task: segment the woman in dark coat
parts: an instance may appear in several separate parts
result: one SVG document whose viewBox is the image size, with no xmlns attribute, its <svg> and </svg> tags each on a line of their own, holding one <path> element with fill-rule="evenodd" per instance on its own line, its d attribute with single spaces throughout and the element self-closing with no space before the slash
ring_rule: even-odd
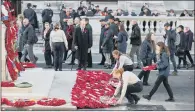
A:
<svg viewBox="0 0 195 112">
<path fill-rule="evenodd" d="M 45 42 L 44 43 L 44 48 L 45 46 L 44 51 L 44 58 L 45 56 L 46 67 L 44 68 L 52 68 L 53 62 L 52 64 L 52 59 L 53 53 L 51 52 L 50 41 L 50 34 L 52 30 L 50 27 L 50 24 L 47 22 L 45 22 L 45 29 L 43 33 L 43 38 Z"/>
<path fill-rule="evenodd" d="M 151 38 L 153 33 L 148 33 L 150 34 L 147 34 L 146 38 L 141 45 L 140 54 L 140 58 L 142 61 L 144 67 L 147 66 L 151 65 L 152 64 L 152 60 L 154 57 L 154 52 L 153 54 L 154 49 L 151 41 L 153 40 Z M 146 71 L 142 70 L 138 76 L 140 79 L 141 81 L 142 77 L 144 77 L 143 81 L 143 85 L 148 86 L 149 86 L 148 81 L 149 76 L 150 72 L 151 71 Z"/>
<path fill-rule="evenodd" d="M 117 44 L 118 49 L 121 53 L 126 54 L 127 44 L 128 39 L 128 35 L 126 31 L 125 32 L 124 24 L 120 24 L 119 27 L 118 39 L 117 37 L 116 40 L 117 42 L 118 46 Z"/>
<path fill-rule="evenodd" d="M 113 33 L 111 29 L 110 28 L 110 23 L 106 23 L 105 28 L 104 36 L 104 40 L 101 46 L 102 49 L 105 57 L 106 57 L 106 66 L 104 66 L 108 69 L 111 69 L 111 54 L 113 50 L 114 46 L 113 41 Z"/>
<path fill-rule="evenodd" d="M 73 20 L 74 19 L 69 19 L 67 23 L 68 25 L 66 30 L 65 33 L 68 43 L 68 50 L 65 51 L 64 56 L 64 63 L 66 61 L 67 55 L 69 50 L 72 50 L 72 44 L 74 31 Z M 74 61 L 73 56 L 71 62 L 69 65 L 75 64 L 74 63 L 73 59 Z"/>
<path fill-rule="evenodd" d="M 169 58 L 170 54 L 169 50 L 168 49 L 163 42 L 158 42 L 157 44 L 160 48 L 160 59 L 158 63 L 157 61 L 157 68 L 159 71 L 159 75 L 152 90 L 150 91 L 149 95 L 143 95 L 143 99 L 144 98 L 148 100 L 150 100 L 153 95 L 157 90 L 161 83 L 163 82 L 164 86 L 166 89 L 169 95 L 169 99 L 168 99 L 164 101 L 174 102 L 173 92 L 172 91 L 168 82 L 168 78 L 170 70 Z"/>
<path fill-rule="evenodd" d="M 86 71 L 87 63 L 88 51 L 92 46 L 92 38 L 90 38 L 89 33 L 89 32 L 86 27 L 85 22 L 86 21 L 81 21 L 80 27 L 77 27 L 75 30 L 75 49 L 77 50 L 76 52 L 78 53 L 76 53 L 79 63 L 77 70 L 81 70 L 82 67 L 84 71 L 85 69 Z"/>
</svg>

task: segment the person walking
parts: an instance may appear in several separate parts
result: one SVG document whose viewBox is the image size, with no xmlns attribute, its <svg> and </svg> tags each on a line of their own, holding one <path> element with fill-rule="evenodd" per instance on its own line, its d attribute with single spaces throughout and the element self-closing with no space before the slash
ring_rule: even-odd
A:
<svg viewBox="0 0 195 112">
<path fill-rule="evenodd" d="M 22 54 L 21 62 L 25 62 L 24 61 L 27 55 L 29 56 L 31 62 L 35 64 L 36 64 L 37 58 L 35 60 L 35 56 L 33 52 L 33 46 L 38 40 L 37 36 L 36 35 L 32 25 L 30 24 L 28 19 L 26 17 L 23 21 L 23 24 L 25 28 L 25 30 L 24 30 L 22 39 L 24 43 L 24 48 L 22 52 L 23 56 Z"/>
<path fill-rule="evenodd" d="M 58 71 L 62 71 L 62 64 L 63 58 L 63 54 L 65 50 L 63 49 L 68 49 L 68 44 L 65 34 L 63 30 L 60 30 L 60 24 L 58 23 L 56 23 L 54 27 L 54 29 L 55 30 L 51 31 L 50 38 L 50 43 L 51 49 L 54 53 L 54 67 L 55 71 L 60 70 Z"/>
<path fill-rule="evenodd" d="M 184 58 L 185 58 L 186 61 L 186 55 L 190 61 L 191 65 L 191 67 L 194 67 L 195 65 L 190 53 L 190 52 L 192 48 L 193 36 L 194 35 L 193 32 L 188 28 L 190 27 L 185 27 L 185 38 L 186 36 L 185 40 L 187 47 L 186 45 L 185 54 L 186 54 Z"/>
<path fill-rule="evenodd" d="M 47 5 L 47 8 L 42 11 L 42 18 L 43 26 L 44 26 L 45 22 L 48 22 L 51 26 L 52 29 L 53 27 L 54 26 L 50 23 L 52 23 L 53 11 L 50 7 L 51 7 L 51 5 L 49 2 Z M 43 27 L 43 32 L 44 30 L 45 27 Z"/>
<path fill-rule="evenodd" d="M 72 49 L 73 37 L 74 32 L 73 19 L 69 19 L 67 23 L 68 25 L 68 26 L 65 33 L 68 43 L 68 48 L 69 49 L 65 50 L 64 56 L 64 60 L 63 60 L 65 64 L 66 58 L 67 60 L 68 51 Z M 73 56 L 71 62 L 69 65 L 70 65 L 74 64 L 73 60 Z"/>
<path fill-rule="evenodd" d="M 129 43 L 132 45 L 130 53 L 130 56 L 134 64 L 134 55 L 136 52 L 137 58 L 138 63 L 136 68 L 139 69 L 141 68 L 141 63 L 140 56 L 139 52 L 141 43 L 142 42 L 141 37 L 141 32 L 136 20 L 132 20 L 132 32 L 130 38 L 131 42 Z"/>
<path fill-rule="evenodd" d="M 92 68 L 92 58 L 91 47 L 94 46 L 93 45 L 93 31 L 91 25 L 89 24 L 89 20 L 90 19 L 86 18 L 84 19 L 86 26 L 86 27 L 89 32 L 89 37 L 91 41 L 92 39 L 92 43 L 90 43 L 91 45 L 89 46 L 91 46 L 89 49 L 88 54 L 88 60 L 87 63 L 88 61 L 88 66 L 86 67 L 91 68 Z"/>
<path fill-rule="evenodd" d="M 82 20 L 80 24 L 80 27 L 76 27 L 75 32 L 75 42 L 74 40 L 75 44 L 76 54 L 79 62 L 77 70 L 81 70 L 83 67 L 83 70 L 86 70 L 88 57 L 88 52 L 92 46 L 92 38 L 90 38 L 90 32 L 89 32 L 87 27 L 86 29 L 86 25 L 85 20 Z"/>
<path fill-rule="evenodd" d="M 152 42 L 151 38 L 153 34 L 154 35 L 153 33 L 149 33 L 147 34 L 145 39 L 141 45 L 140 53 L 140 57 L 142 61 L 144 67 L 147 66 L 151 65 L 152 64 L 152 60 L 154 57 L 153 50 L 154 50 L 151 40 Z M 142 77 L 144 77 L 143 80 L 143 85 L 148 86 L 149 86 L 148 82 L 150 71 L 146 71 L 142 70 L 139 74 L 138 76 L 141 81 Z"/>
<path fill-rule="evenodd" d="M 117 38 L 116 37 L 117 47 L 118 49 L 121 53 L 126 54 L 127 44 L 128 39 L 128 35 L 126 31 L 125 30 L 124 25 L 122 22 L 119 26 L 119 32 Z"/>
<path fill-rule="evenodd" d="M 129 71 L 124 71 L 122 67 L 121 69 L 118 69 L 114 70 L 113 74 L 113 78 L 119 79 L 119 83 L 116 88 L 114 93 L 113 98 L 117 97 L 118 95 L 119 97 L 119 98 L 117 102 L 117 104 L 122 104 L 123 99 L 125 96 L 128 100 L 128 101 L 131 105 L 133 104 L 137 104 L 140 99 L 136 94 L 132 94 L 134 93 L 138 93 L 142 91 L 143 89 L 143 85 L 139 78 L 133 73 Z M 120 96 L 117 94 L 120 93 Z"/>
<path fill-rule="evenodd" d="M 176 39 L 177 34 L 175 30 L 171 29 L 170 24 L 169 23 L 165 23 L 164 26 L 166 33 L 164 37 L 165 39 L 165 45 L 168 46 L 170 53 L 170 58 L 174 68 L 174 72 L 173 70 L 172 75 L 177 75 L 177 73 L 178 73 L 175 59 L 176 47 L 176 43 L 175 45 Z"/>
<path fill-rule="evenodd" d="M 101 47 L 102 44 L 104 39 L 105 26 L 106 22 L 105 21 L 107 20 L 104 19 L 102 19 L 100 20 L 101 24 L 101 31 L 99 45 L 99 53 L 101 53 L 102 57 L 101 62 L 97 65 L 104 65 L 105 64 L 105 60 L 106 60 L 102 50 Z"/>
<path fill-rule="evenodd" d="M 168 78 L 170 70 L 169 58 L 170 54 L 169 50 L 165 45 L 163 42 L 158 42 L 157 44 L 160 48 L 160 56 L 159 60 L 160 59 L 157 63 L 156 66 L 157 64 L 157 68 L 159 71 L 159 75 L 156 81 L 154 86 L 150 92 L 149 95 L 143 95 L 143 99 L 144 98 L 148 100 L 152 99 L 151 98 L 157 90 L 161 83 L 163 82 L 164 86 L 166 89 L 169 95 L 169 98 L 166 100 L 164 101 L 172 102 L 176 101 L 174 99 L 172 90 L 168 82 Z"/>
<path fill-rule="evenodd" d="M 44 56 L 46 64 L 47 65 L 43 68 L 52 68 L 52 63 L 53 65 L 52 60 L 52 58 L 53 54 L 51 50 L 50 43 L 50 34 L 52 30 L 49 23 L 47 22 L 45 22 L 45 27 L 44 25 L 45 28 L 43 29 L 45 29 L 42 36 L 44 41 Z"/>
<path fill-rule="evenodd" d="M 26 17 L 28 19 L 30 23 L 33 27 L 35 29 L 37 25 L 36 26 L 37 21 L 36 12 L 31 8 L 32 6 L 32 4 L 30 3 L 27 4 L 27 9 L 25 9 L 23 13 L 25 19 Z"/>
<path fill-rule="evenodd" d="M 103 51 L 105 58 L 106 56 L 106 60 L 105 65 L 106 69 L 111 69 L 111 63 L 112 65 L 111 60 L 111 56 L 110 56 L 112 52 L 114 47 L 113 41 L 113 37 L 112 33 L 113 35 L 111 28 L 110 29 L 110 24 L 108 21 L 105 26 L 104 39 L 102 44 L 101 47 Z"/>
</svg>

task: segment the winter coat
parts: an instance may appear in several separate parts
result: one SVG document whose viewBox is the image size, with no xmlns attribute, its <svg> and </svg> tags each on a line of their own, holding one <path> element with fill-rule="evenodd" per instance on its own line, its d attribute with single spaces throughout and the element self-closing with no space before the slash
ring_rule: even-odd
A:
<svg viewBox="0 0 195 112">
<path fill-rule="evenodd" d="M 44 9 L 42 12 L 42 21 L 43 23 L 46 22 L 52 23 L 53 11 L 50 9 Z"/>
<path fill-rule="evenodd" d="M 29 9 L 25 9 L 23 13 L 24 17 L 24 18 L 28 18 L 30 23 L 33 25 L 35 25 L 37 20 L 36 21 L 37 17 L 36 19 L 36 12 L 31 8 L 27 8 Z"/>
<path fill-rule="evenodd" d="M 160 59 L 157 63 L 157 68 L 159 71 L 159 75 L 163 75 L 167 77 L 168 77 L 170 72 L 170 68 L 169 57 L 165 51 L 163 51 L 160 55 Z"/>
<path fill-rule="evenodd" d="M 165 40 L 167 37 L 168 41 L 167 39 L 168 44 L 168 48 L 169 48 L 171 55 L 173 52 L 173 55 L 176 51 L 176 47 L 175 43 L 176 39 L 176 35 L 177 35 L 175 30 L 171 29 L 169 30 L 167 30 L 165 36 Z"/>
<path fill-rule="evenodd" d="M 140 16 L 145 16 L 143 15 L 150 16 L 151 16 L 151 12 L 147 11 L 147 13 L 146 13 L 142 11 L 139 15 Z"/>
<path fill-rule="evenodd" d="M 152 60 L 154 57 L 154 53 L 153 52 L 154 48 L 153 47 L 152 42 L 148 41 L 150 40 L 145 39 L 141 45 L 140 54 L 140 59 L 143 61 Z"/>
<path fill-rule="evenodd" d="M 35 37 L 36 35 L 32 25 L 30 23 L 29 25 L 25 27 L 25 29 L 23 33 L 23 37 L 22 37 L 24 44 L 29 44 L 30 45 L 35 43 Z"/>
<path fill-rule="evenodd" d="M 42 36 L 45 42 L 44 47 L 45 47 L 45 51 L 50 50 L 51 50 L 50 41 L 50 34 L 52 30 L 53 29 L 49 29 L 44 38 L 44 31 Z"/>
<path fill-rule="evenodd" d="M 112 30 L 112 32 L 113 34 L 111 35 L 116 36 L 118 35 L 118 27 L 115 23 L 111 23 L 110 26 L 110 30 Z"/>
<path fill-rule="evenodd" d="M 139 27 L 136 23 L 134 26 L 133 24 L 131 36 L 130 39 L 131 39 L 131 43 L 130 44 L 139 46 L 140 44 L 141 46 L 141 32 Z"/>
<path fill-rule="evenodd" d="M 106 29 L 104 33 L 104 40 L 102 44 L 103 48 L 103 53 L 111 53 L 112 52 L 114 47 L 112 34 L 113 34 L 111 29 L 109 28 L 110 29 Z"/>
<path fill-rule="evenodd" d="M 90 43 L 91 45 L 89 46 L 93 46 L 93 31 L 91 25 L 88 23 L 86 26 L 86 27 L 89 32 L 89 37 L 91 41 L 92 39 L 92 43 Z"/>
<path fill-rule="evenodd" d="M 189 31 L 185 32 L 186 40 L 185 38 L 186 45 L 187 45 L 185 50 L 186 50 L 190 51 L 192 47 L 193 37 L 193 33 L 190 29 Z"/>
<path fill-rule="evenodd" d="M 104 40 L 104 38 L 105 26 L 102 26 L 100 35 L 99 48 L 99 53 L 103 53 L 102 52 L 101 46 Z"/>
<path fill-rule="evenodd" d="M 123 31 L 124 32 L 119 32 L 118 34 L 118 38 L 116 40 L 118 43 L 118 49 L 121 53 L 126 54 L 127 44 L 128 39 L 128 35 L 127 32 Z"/>
</svg>

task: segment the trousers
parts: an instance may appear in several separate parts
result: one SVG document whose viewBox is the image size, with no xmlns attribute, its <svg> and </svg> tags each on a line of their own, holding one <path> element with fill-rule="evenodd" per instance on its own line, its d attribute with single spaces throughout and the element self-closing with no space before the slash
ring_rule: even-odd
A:
<svg viewBox="0 0 195 112">
<path fill-rule="evenodd" d="M 62 63 L 63 59 L 64 47 L 64 43 L 62 42 L 55 42 L 53 43 L 54 57 L 54 67 L 56 71 L 57 69 L 62 70 Z"/>
<path fill-rule="evenodd" d="M 27 43 L 24 47 L 23 52 L 22 50 L 22 54 L 23 54 L 21 58 L 21 62 L 24 62 L 27 55 L 28 55 L 31 62 L 35 64 L 36 64 L 36 62 L 33 50 L 33 44 L 27 45 Z"/>
<path fill-rule="evenodd" d="M 137 58 L 138 64 L 136 65 L 140 67 L 141 65 L 141 61 L 139 57 L 139 54 L 140 46 L 134 45 L 133 44 L 130 52 L 130 57 L 132 60 L 134 64 L 134 56 L 136 53 L 137 56 Z"/>
</svg>

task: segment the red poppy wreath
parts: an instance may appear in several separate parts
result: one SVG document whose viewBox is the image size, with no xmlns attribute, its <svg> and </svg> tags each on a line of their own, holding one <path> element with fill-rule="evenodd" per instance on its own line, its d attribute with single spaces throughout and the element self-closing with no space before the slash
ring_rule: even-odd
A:
<svg viewBox="0 0 195 112">
<path fill-rule="evenodd" d="M 37 101 L 37 104 L 44 106 L 60 106 L 66 104 L 66 101 L 64 99 L 52 98 L 42 98 L 42 99 Z"/>
</svg>

